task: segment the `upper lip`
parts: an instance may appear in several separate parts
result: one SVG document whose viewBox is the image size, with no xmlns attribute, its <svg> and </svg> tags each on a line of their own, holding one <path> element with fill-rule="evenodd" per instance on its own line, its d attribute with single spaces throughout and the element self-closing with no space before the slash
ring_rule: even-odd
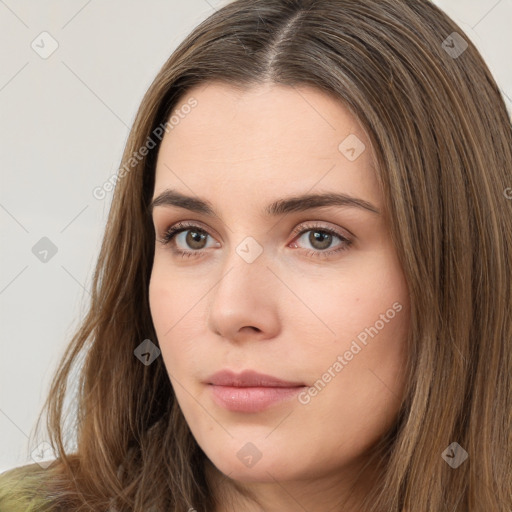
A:
<svg viewBox="0 0 512 512">
<path fill-rule="evenodd" d="M 244 387 L 297 387 L 306 385 L 302 382 L 294 381 L 286 381 L 272 376 L 259 373 L 253 370 L 245 370 L 238 374 L 230 370 L 223 370 L 213 374 L 206 379 L 206 383 L 221 386 Z"/>
</svg>

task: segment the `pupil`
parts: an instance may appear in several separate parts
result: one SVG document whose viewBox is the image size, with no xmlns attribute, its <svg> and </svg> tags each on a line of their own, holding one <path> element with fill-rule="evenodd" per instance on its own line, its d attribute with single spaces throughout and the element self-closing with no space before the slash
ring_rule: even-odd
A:
<svg viewBox="0 0 512 512">
<path fill-rule="evenodd" d="M 314 242 L 320 242 L 321 247 L 319 248 L 327 248 L 330 244 L 330 239 L 331 235 L 327 233 L 317 232 L 312 232 L 312 237 Z"/>
<path fill-rule="evenodd" d="M 189 231 L 189 236 L 192 240 L 193 243 L 200 243 L 203 237 L 202 233 L 197 232 L 193 231 Z M 191 244 L 192 246 L 194 245 L 192 244 Z M 200 239 L 197 239 L 198 238 Z"/>
</svg>

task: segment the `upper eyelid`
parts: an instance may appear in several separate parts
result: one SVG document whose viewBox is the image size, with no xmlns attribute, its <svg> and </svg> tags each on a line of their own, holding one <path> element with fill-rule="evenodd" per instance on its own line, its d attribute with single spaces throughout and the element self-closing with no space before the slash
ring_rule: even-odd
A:
<svg viewBox="0 0 512 512">
<path fill-rule="evenodd" d="M 348 229 L 337 226 L 336 227 L 325 225 L 328 221 L 316 220 L 307 220 L 299 223 L 292 230 L 293 236 L 298 236 L 310 230 L 316 229 L 321 230 L 333 231 L 335 235 L 343 239 L 351 241 L 356 238 Z M 214 236 L 210 232 L 211 228 L 204 227 L 200 221 L 178 221 L 169 225 L 163 231 L 164 237 L 166 233 L 172 230 L 176 236 L 182 232 L 192 229 L 195 227 L 199 228 L 209 236 Z M 213 230 L 215 234 L 217 232 Z"/>
<path fill-rule="evenodd" d="M 207 235 L 212 236 L 211 230 L 214 234 L 218 232 L 210 228 L 205 227 L 200 221 L 178 221 L 178 222 L 171 224 L 166 228 L 164 228 L 164 233 L 166 233 L 172 229 L 173 230 L 184 231 L 192 229 L 195 227 L 197 227 L 204 231 Z M 180 225 L 184 225 L 181 228 Z"/>
</svg>

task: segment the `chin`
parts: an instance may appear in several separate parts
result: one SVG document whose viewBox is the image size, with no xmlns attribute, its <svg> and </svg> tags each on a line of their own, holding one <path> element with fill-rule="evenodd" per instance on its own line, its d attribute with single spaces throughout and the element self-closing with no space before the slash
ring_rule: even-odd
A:
<svg viewBox="0 0 512 512">
<path fill-rule="evenodd" d="M 223 460 L 213 465 L 229 479 L 244 483 L 249 483 L 253 482 L 264 483 L 275 483 L 276 480 L 282 481 L 288 479 L 290 475 L 284 474 L 279 470 L 275 468 L 272 464 L 265 463 L 261 460 L 256 465 L 251 468 L 247 467 L 243 467 L 235 462 Z"/>
<path fill-rule="evenodd" d="M 261 457 L 257 461 L 256 458 L 250 459 L 250 455 L 245 455 L 252 453 L 253 449 L 249 443 L 240 450 L 221 447 L 219 452 L 213 453 L 210 451 L 206 453 L 211 463 L 222 473 L 230 479 L 242 482 L 248 482 L 275 483 L 275 480 L 286 480 L 299 478 L 296 460 L 290 460 L 282 454 L 279 453 L 279 448 L 271 449 L 267 449 L 268 455 L 260 452 Z M 255 451 L 253 457 L 257 457 Z"/>
</svg>

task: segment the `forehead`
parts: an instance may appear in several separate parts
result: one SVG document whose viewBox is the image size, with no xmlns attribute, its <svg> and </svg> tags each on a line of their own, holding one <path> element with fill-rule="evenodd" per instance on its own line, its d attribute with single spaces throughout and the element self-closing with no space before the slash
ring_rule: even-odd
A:
<svg viewBox="0 0 512 512">
<path fill-rule="evenodd" d="M 336 187 L 344 192 L 362 193 L 366 188 L 366 194 L 378 202 L 373 166 L 367 136 L 357 120 L 340 100 L 312 87 L 292 87 L 273 84 L 265 84 L 242 90 L 221 82 L 210 82 L 191 89 L 174 108 L 172 128 L 164 135 L 157 159 L 154 196 L 168 187 L 199 189 L 203 195 L 230 187 L 232 192 L 250 189 L 255 196 L 263 193 L 267 196 L 270 190 L 302 193 L 319 183 L 322 188 Z M 348 158 L 344 151 L 355 145 L 357 159 Z M 193 109 L 183 107 L 193 99 L 196 103 Z"/>
</svg>

